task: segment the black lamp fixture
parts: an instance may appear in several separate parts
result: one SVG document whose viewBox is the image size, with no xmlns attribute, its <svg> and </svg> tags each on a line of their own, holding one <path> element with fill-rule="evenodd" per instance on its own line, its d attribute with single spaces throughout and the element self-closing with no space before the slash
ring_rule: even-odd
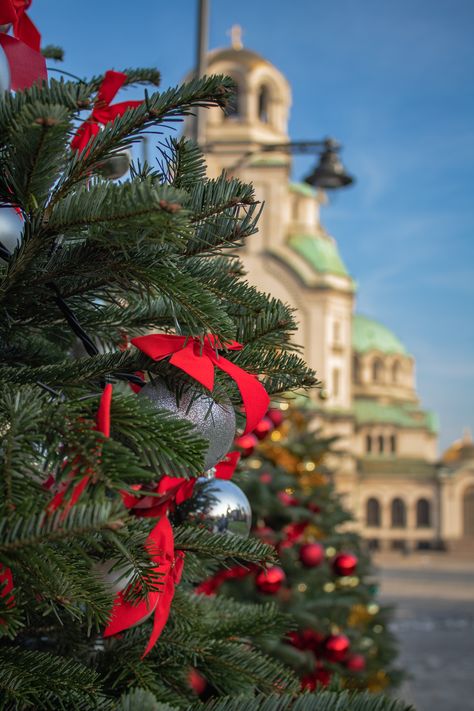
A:
<svg viewBox="0 0 474 711">
<path fill-rule="evenodd" d="M 339 153 L 341 146 L 337 141 L 331 138 L 327 138 L 323 142 L 322 150 L 319 161 L 313 172 L 304 179 L 305 182 L 315 188 L 326 189 L 330 190 L 348 186 L 354 182 L 354 177 L 347 173 L 340 158 Z"/>
</svg>

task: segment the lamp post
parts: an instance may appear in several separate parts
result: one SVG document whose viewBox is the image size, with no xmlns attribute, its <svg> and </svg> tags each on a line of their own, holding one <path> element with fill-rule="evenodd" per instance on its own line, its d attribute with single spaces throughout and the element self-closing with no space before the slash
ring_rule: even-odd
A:
<svg viewBox="0 0 474 711">
<path fill-rule="evenodd" d="M 195 70 L 197 79 L 205 74 L 207 61 L 209 26 L 209 0 L 198 0 L 197 42 L 196 45 L 196 68 Z M 203 108 L 197 108 L 194 126 L 196 143 L 202 144 L 203 128 L 205 115 Z"/>
</svg>

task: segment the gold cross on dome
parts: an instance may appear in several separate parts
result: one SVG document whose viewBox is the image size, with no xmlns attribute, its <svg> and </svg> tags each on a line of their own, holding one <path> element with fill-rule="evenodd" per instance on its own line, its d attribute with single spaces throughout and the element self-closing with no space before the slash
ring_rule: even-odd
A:
<svg viewBox="0 0 474 711">
<path fill-rule="evenodd" d="M 243 35 L 242 26 L 235 24 L 231 28 L 226 34 L 230 35 L 231 41 L 231 45 L 233 49 L 239 50 L 243 48 L 242 33 Z"/>
</svg>

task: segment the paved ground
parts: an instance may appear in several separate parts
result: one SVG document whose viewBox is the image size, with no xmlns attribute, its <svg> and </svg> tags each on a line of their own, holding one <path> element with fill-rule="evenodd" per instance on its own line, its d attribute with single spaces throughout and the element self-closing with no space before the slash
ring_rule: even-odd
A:
<svg viewBox="0 0 474 711">
<path fill-rule="evenodd" d="M 413 678 L 407 681 L 398 695 L 413 704 L 418 711 L 474 711 L 474 556 L 455 557 L 450 554 L 416 554 L 406 557 L 393 554 L 386 554 L 376 559 L 383 601 L 396 604 L 397 609 L 392 628 L 400 641 L 401 665 L 411 673 Z"/>
</svg>

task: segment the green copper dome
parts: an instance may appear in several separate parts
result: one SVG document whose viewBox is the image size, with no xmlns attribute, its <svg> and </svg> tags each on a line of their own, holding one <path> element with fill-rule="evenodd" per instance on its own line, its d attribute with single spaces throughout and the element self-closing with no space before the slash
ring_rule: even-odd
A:
<svg viewBox="0 0 474 711">
<path fill-rule="evenodd" d="M 361 315 L 354 315 L 353 322 L 352 340 L 354 352 L 363 353 L 373 350 L 388 354 L 395 354 L 408 355 L 407 351 L 403 345 L 395 335 L 387 328 L 378 322 Z"/>
<path fill-rule="evenodd" d="M 299 235 L 291 235 L 288 239 L 288 246 L 307 262 L 315 271 L 323 273 L 329 273 L 349 277 L 348 271 L 338 252 L 335 242 L 329 238 L 324 236 L 306 235 L 303 234 Z"/>
</svg>

